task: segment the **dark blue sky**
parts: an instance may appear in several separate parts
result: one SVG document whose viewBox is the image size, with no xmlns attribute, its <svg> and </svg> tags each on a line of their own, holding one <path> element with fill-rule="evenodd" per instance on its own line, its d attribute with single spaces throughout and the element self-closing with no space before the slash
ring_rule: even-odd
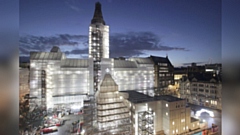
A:
<svg viewBox="0 0 240 135">
<path fill-rule="evenodd" d="M 221 62 L 221 1 L 217 0 L 129 0 L 101 0 L 103 16 L 106 23 L 110 28 L 110 57 L 117 57 L 122 56 L 129 57 L 133 56 L 146 57 L 150 55 L 164 56 L 168 56 L 174 66 L 181 66 L 187 63 L 196 62 L 200 64 L 208 63 L 211 59 L 212 63 Z M 20 44 L 19 48 L 21 56 L 28 56 L 30 51 L 49 51 L 52 46 L 56 45 L 60 47 L 62 51 L 67 53 L 69 57 L 74 57 L 78 58 L 87 56 L 88 38 L 88 31 L 91 20 L 93 16 L 96 0 L 20 0 L 20 21 L 19 25 L 20 31 Z"/>
</svg>

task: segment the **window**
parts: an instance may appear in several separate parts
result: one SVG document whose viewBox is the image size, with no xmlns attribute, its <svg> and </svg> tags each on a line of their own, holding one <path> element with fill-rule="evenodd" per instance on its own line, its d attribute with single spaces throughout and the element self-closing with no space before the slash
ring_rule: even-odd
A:
<svg viewBox="0 0 240 135">
<path fill-rule="evenodd" d="M 193 91 L 197 92 L 197 88 L 193 88 Z"/>
<path fill-rule="evenodd" d="M 168 104 L 166 104 L 166 107 L 168 107 Z"/>
<path fill-rule="evenodd" d="M 197 84 L 193 84 L 193 86 L 197 86 Z"/>
<path fill-rule="evenodd" d="M 181 119 L 181 122 L 185 122 L 185 119 Z"/>
<path fill-rule="evenodd" d="M 204 90 L 203 89 L 199 89 L 200 92 L 204 92 Z"/>
<path fill-rule="evenodd" d="M 217 92 L 215 90 L 211 90 L 210 92 L 211 94 L 215 94 Z"/>
<path fill-rule="evenodd" d="M 174 125 L 175 124 L 173 120 L 172 125 Z"/>
<path fill-rule="evenodd" d="M 168 116 L 168 112 L 166 112 L 166 116 Z"/>
<path fill-rule="evenodd" d="M 210 88 L 216 88 L 216 86 L 210 86 Z"/>
</svg>

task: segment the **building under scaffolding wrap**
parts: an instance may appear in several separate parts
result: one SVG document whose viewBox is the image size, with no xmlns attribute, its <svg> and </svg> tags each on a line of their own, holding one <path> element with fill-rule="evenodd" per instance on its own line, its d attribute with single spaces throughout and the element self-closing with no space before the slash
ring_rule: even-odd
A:
<svg viewBox="0 0 240 135">
<path fill-rule="evenodd" d="M 80 109 L 83 105 L 83 99 L 85 99 L 87 95 L 93 94 L 93 63 L 92 59 L 72 59 L 66 58 L 64 53 L 62 53 L 58 47 L 53 47 L 51 52 L 32 52 L 30 55 L 30 105 L 31 109 L 37 106 L 39 107 L 43 107 L 47 109 L 52 108 L 61 108 Z"/>
<path fill-rule="evenodd" d="M 96 111 L 97 107 L 96 105 L 95 96 L 93 95 L 88 95 L 89 99 L 84 101 L 83 114 L 83 121 L 84 119 L 83 130 L 84 130 L 86 135 L 93 135 L 98 133 L 97 122 L 96 124 L 97 109 Z"/>
<path fill-rule="evenodd" d="M 110 74 L 106 73 L 104 77 L 102 83 L 101 81 L 100 90 L 96 93 L 97 111 L 97 118 L 98 128 L 100 132 L 100 134 L 104 135 L 105 134 L 131 134 L 130 116 L 129 111 L 127 100 L 123 98 L 123 94 L 118 92 L 118 86 Z"/>
</svg>

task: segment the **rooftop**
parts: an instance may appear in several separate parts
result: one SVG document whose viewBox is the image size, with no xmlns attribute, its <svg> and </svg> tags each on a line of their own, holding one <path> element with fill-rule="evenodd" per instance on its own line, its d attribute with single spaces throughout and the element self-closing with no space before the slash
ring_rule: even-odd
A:
<svg viewBox="0 0 240 135">
<path fill-rule="evenodd" d="M 105 21 L 104 21 L 102 13 L 101 6 L 100 2 L 96 2 L 95 7 L 94 15 L 91 21 L 91 24 L 99 23 L 103 23 L 101 24 L 105 25 Z"/>
<path fill-rule="evenodd" d="M 132 61 L 135 61 L 139 64 L 154 64 L 152 60 L 148 58 L 138 58 L 134 57 L 129 59 Z"/>
<path fill-rule="evenodd" d="M 162 63 L 169 63 L 173 68 L 173 66 L 169 59 L 167 58 L 169 57 L 165 57 L 153 56 L 151 55 L 150 57 L 155 64 Z"/>
<path fill-rule="evenodd" d="M 132 91 L 121 91 L 119 92 L 124 92 L 129 94 L 129 96 L 128 100 L 133 103 L 141 103 L 154 101 L 158 101 L 163 100 L 168 102 L 172 102 L 176 101 L 185 100 L 180 98 L 179 98 L 168 95 L 164 95 L 156 96 L 152 97 L 136 91 L 130 90 Z"/>
<path fill-rule="evenodd" d="M 184 79 L 184 80 L 189 79 L 189 81 L 194 81 L 194 77 L 198 82 L 209 82 L 213 79 L 217 80 L 215 81 L 217 82 L 221 82 L 221 80 L 220 76 L 213 76 L 213 74 L 209 73 L 189 73 L 187 78 L 186 76 Z"/>
<path fill-rule="evenodd" d="M 88 59 L 65 59 L 61 61 L 61 67 L 64 68 L 87 68 L 89 66 Z"/>
<path fill-rule="evenodd" d="M 114 68 L 137 68 L 137 64 L 136 63 L 132 61 L 122 60 L 114 60 Z"/>
<path fill-rule="evenodd" d="M 30 60 L 61 60 L 64 56 L 65 55 L 61 52 L 30 52 Z"/>
</svg>

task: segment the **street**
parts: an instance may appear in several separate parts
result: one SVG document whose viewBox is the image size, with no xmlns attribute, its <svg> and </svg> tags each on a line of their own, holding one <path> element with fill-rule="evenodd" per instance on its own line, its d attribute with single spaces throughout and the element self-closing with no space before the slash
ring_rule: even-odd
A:
<svg viewBox="0 0 240 135">
<path fill-rule="evenodd" d="M 209 127 L 213 126 L 211 125 L 214 124 L 218 125 L 219 129 L 218 128 L 219 134 L 220 135 L 221 135 L 221 128 L 222 130 L 221 125 L 222 121 L 221 120 L 221 111 L 213 109 L 212 109 L 202 106 L 195 105 L 191 104 L 187 104 L 191 107 L 191 109 L 194 113 L 195 115 L 196 113 L 196 112 L 202 109 L 205 109 L 213 112 L 214 113 L 214 117 L 211 117 L 209 114 L 205 112 L 201 113 L 201 114 L 199 118 L 203 120 L 207 121 L 208 125 L 208 127 Z"/>
<path fill-rule="evenodd" d="M 78 120 L 82 119 L 82 115 L 76 115 L 70 114 L 72 115 L 65 115 L 65 116 L 61 118 L 64 122 L 64 123 L 63 125 L 58 127 L 58 131 L 56 132 L 50 133 L 45 134 L 47 135 L 72 135 L 74 134 L 72 133 L 70 133 L 70 129 L 72 128 L 72 123 Z M 74 135 L 77 135 L 76 134 L 75 132 Z"/>
</svg>

